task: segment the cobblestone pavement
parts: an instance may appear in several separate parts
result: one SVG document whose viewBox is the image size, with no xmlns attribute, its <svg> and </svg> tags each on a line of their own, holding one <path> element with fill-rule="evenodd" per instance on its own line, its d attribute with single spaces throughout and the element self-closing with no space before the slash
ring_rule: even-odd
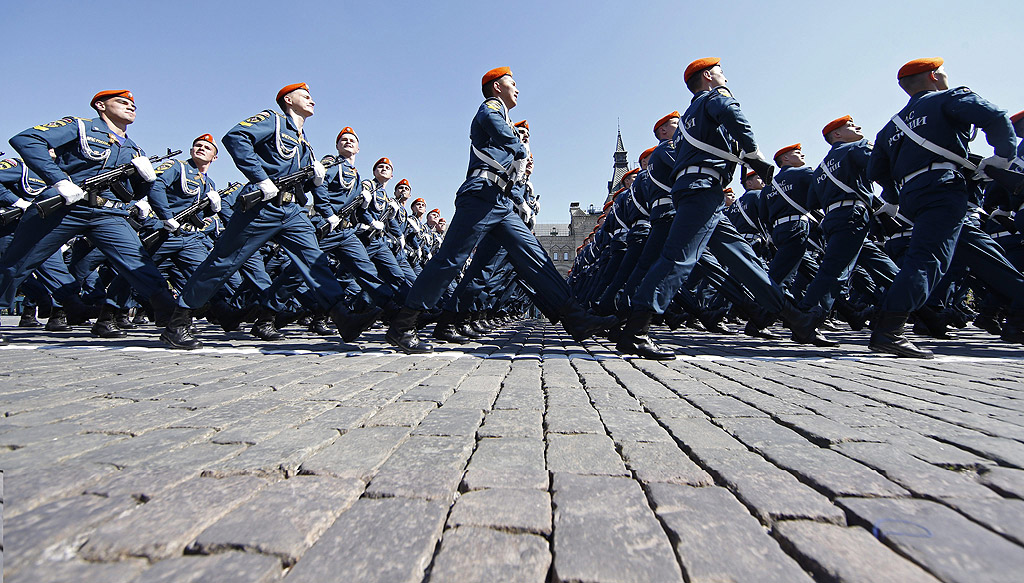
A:
<svg viewBox="0 0 1024 583">
<path fill-rule="evenodd" d="M 670 363 L 617 358 L 606 341 L 577 345 L 545 321 L 520 322 L 480 343 L 419 358 L 393 353 L 377 328 L 358 349 L 297 331 L 272 346 L 200 326 L 207 349 L 192 353 L 162 350 L 152 327 L 118 341 L 91 340 L 85 331 L 50 335 L 14 328 L 4 318 L 11 345 L 0 349 L 0 466 L 2 473 L 4 582 L 440 582 L 638 582 L 709 581 L 1020 582 L 1024 571 L 1024 367 L 1021 350 L 968 327 L 957 342 L 921 342 L 941 355 L 934 361 L 908 361 L 867 353 L 865 333 L 835 333 L 844 346 L 832 351 L 705 333 L 658 334 L 685 355 Z"/>
</svg>

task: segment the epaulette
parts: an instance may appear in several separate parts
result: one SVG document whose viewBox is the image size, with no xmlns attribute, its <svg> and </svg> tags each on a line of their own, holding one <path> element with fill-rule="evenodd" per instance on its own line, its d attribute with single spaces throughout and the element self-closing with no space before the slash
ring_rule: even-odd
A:
<svg viewBox="0 0 1024 583">
<path fill-rule="evenodd" d="M 76 123 L 78 119 L 86 119 L 84 118 L 78 118 L 74 116 L 67 116 L 58 120 L 44 124 L 34 126 L 34 129 L 42 131 L 46 131 L 50 129 L 54 129 L 66 126 L 70 124 Z"/>
<path fill-rule="evenodd" d="M 268 110 L 264 110 L 259 113 L 244 120 L 238 124 L 245 127 L 249 127 L 256 124 L 261 122 L 269 118 L 274 112 Z"/>
<path fill-rule="evenodd" d="M 485 100 L 484 105 L 490 109 L 494 111 L 500 111 L 502 107 L 501 101 L 496 97 L 490 97 Z"/>
<path fill-rule="evenodd" d="M 6 170 L 18 167 L 20 164 L 19 160 L 15 158 L 10 158 L 6 159 L 0 160 L 0 170 Z"/>
<path fill-rule="evenodd" d="M 721 86 L 716 88 L 713 90 L 717 92 L 721 95 L 725 97 L 732 98 L 733 96 L 729 90 L 725 87 Z"/>
<path fill-rule="evenodd" d="M 973 93 L 968 87 L 964 86 L 960 86 L 952 89 L 950 92 L 953 95 L 957 95 Z"/>
</svg>

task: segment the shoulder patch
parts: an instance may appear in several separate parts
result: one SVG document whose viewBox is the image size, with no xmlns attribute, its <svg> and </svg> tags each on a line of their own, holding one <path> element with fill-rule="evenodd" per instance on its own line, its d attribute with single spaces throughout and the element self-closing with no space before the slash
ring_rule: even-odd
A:
<svg viewBox="0 0 1024 583">
<path fill-rule="evenodd" d="M 733 97 L 731 93 L 727 88 L 723 87 L 719 87 L 715 89 L 717 90 L 716 91 L 723 96 L 728 97 Z"/>
<path fill-rule="evenodd" d="M 502 108 L 501 107 L 497 102 L 492 100 L 489 100 L 485 102 L 485 104 L 488 108 L 494 111 L 498 111 Z"/>
<path fill-rule="evenodd" d="M 271 113 L 265 110 L 257 114 L 246 119 L 239 124 L 247 127 L 261 122 L 269 118 Z"/>
<path fill-rule="evenodd" d="M 155 172 L 159 175 L 166 171 L 176 164 L 176 161 L 172 160 L 169 160 L 162 163 L 155 168 Z"/>
<path fill-rule="evenodd" d="M 17 159 L 11 158 L 0 160 L 0 170 L 6 170 L 18 167 L 20 163 Z"/>
<path fill-rule="evenodd" d="M 972 93 L 972 92 L 968 87 L 964 86 L 960 86 L 951 90 L 952 95 L 960 95 Z"/>
<path fill-rule="evenodd" d="M 72 116 L 67 116 L 55 121 L 40 125 L 34 126 L 34 129 L 42 131 L 46 131 L 50 129 L 54 129 L 66 126 L 73 123 L 76 123 L 76 118 Z"/>
</svg>

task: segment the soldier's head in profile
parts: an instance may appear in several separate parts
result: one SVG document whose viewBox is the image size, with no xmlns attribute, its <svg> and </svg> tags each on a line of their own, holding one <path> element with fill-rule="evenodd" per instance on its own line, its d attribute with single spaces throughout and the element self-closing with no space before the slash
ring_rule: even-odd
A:
<svg viewBox="0 0 1024 583">
<path fill-rule="evenodd" d="M 101 91 L 94 95 L 91 101 L 91 106 L 99 115 L 102 119 L 117 126 L 124 127 L 134 122 L 136 118 L 136 107 L 132 92 L 128 90 L 107 90 Z"/>
<path fill-rule="evenodd" d="M 689 90 L 694 94 L 728 84 L 720 63 L 720 59 L 712 57 L 706 57 L 691 62 L 686 68 L 684 72 L 684 82 Z"/>
<path fill-rule="evenodd" d="M 865 138 L 861 127 L 854 122 L 851 116 L 845 115 L 832 121 L 823 128 L 822 133 L 826 142 L 830 144 L 855 142 Z"/>
<path fill-rule="evenodd" d="M 403 178 L 396 186 L 394 192 L 395 198 L 400 204 L 404 204 L 410 197 L 411 193 L 411 186 L 408 180 Z"/>
<path fill-rule="evenodd" d="M 790 167 L 800 167 L 805 165 L 805 159 L 800 142 L 779 149 L 774 155 L 773 159 L 777 166 L 781 168 Z"/>
<path fill-rule="evenodd" d="M 755 171 L 749 170 L 744 177 L 743 182 L 744 188 L 748 190 L 758 190 L 763 189 L 765 185 L 760 176 Z"/>
<path fill-rule="evenodd" d="M 507 109 L 512 109 L 517 103 L 518 95 L 519 91 L 513 78 L 512 73 L 509 67 L 499 67 L 489 71 L 483 76 L 482 83 L 482 89 L 483 95 L 487 98 L 495 97 L 501 100 Z"/>
<path fill-rule="evenodd" d="M 276 100 L 280 108 L 286 113 L 293 113 L 303 118 L 307 118 L 313 115 L 315 103 L 310 93 L 306 83 L 296 83 L 284 87 L 278 92 Z"/>
<path fill-rule="evenodd" d="M 943 59 L 936 57 L 926 58 L 915 59 L 903 65 L 898 72 L 897 77 L 900 86 L 910 97 L 924 91 L 941 91 L 949 88 L 947 76 L 943 66 Z"/>
<path fill-rule="evenodd" d="M 655 135 L 659 142 L 669 139 L 673 137 L 679 124 L 680 114 L 678 111 L 674 111 L 659 119 L 655 124 L 653 130 Z"/>
</svg>

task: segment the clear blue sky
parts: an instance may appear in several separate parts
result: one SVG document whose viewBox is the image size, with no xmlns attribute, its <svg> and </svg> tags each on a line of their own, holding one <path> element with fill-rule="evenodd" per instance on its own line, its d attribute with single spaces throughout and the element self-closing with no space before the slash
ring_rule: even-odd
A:
<svg viewBox="0 0 1024 583">
<path fill-rule="evenodd" d="M 341 126 L 354 126 L 362 141 L 357 165 L 365 176 L 376 159 L 385 155 L 394 162 L 396 179 L 409 178 L 415 194 L 450 217 L 455 193 L 467 171 L 469 123 L 480 102 L 479 79 L 488 68 L 510 65 L 522 93 L 512 118 L 530 120 L 536 165 L 534 183 L 542 198 L 541 222 L 567 222 L 569 201 L 601 205 L 610 176 L 617 120 L 633 166 L 640 151 L 654 144 L 653 121 L 690 101 L 680 76 L 687 63 L 702 56 L 721 56 L 730 87 L 750 119 L 760 145 L 769 156 L 781 146 L 802 141 L 810 164 L 819 162 L 827 150 L 819 129 L 832 118 L 851 113 L 871 137 L 907 100 L 894 81 L 897 68 L 914 57 L 942 56 L 953 85 L 965 84 L 1012 113 L 1024 109 L 1024 86 L 1019 71 L 1020 8 L 1018 2 L 875 1 L 849 2 L 556 2 L 335 2 L 195 1 L 139 2 L 109 0 L 98 2 L 7 2 L 0 32 L 4 61 L 0 150 L 12 153 L 6 139 L 25 128 L 66 115 L 93 116 L 87 100 L 99 89 L 132 89 L 140 114 L 128 133 L 152 154 L 169 146 L 186 150 L 193 137 L 208 132 L 218 139 L 237 122 L 273 104 L 275 92 L 285 84 L 307 81 L 318 107 L 306 130 L 318 155 L 334 152 L 333 140 Z M 210 169 L 220 185 L 241 176 L 225 154 Z M 974 149 L 986 155 L 992 150 L 979 139 Z"/>
</svg>

